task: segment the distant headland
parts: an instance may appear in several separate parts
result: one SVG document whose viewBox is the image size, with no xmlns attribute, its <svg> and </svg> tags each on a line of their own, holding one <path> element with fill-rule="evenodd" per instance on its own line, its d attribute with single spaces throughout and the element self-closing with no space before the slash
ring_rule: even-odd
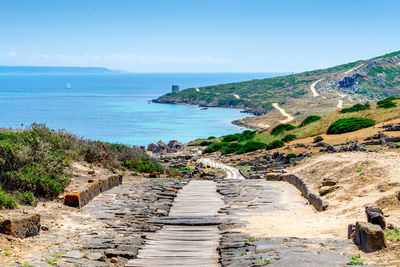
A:
<svg viewBox="0 0 400 267">
<path fill-rule="evenodd" d="M 112 70 L 107 68 L 101 67 L 76 67 L 54 66 L 0 66 L 0 74 L 101 74 L 120 73 L 124 73 L 124 71 L 116 70 Z"/>
</svg>

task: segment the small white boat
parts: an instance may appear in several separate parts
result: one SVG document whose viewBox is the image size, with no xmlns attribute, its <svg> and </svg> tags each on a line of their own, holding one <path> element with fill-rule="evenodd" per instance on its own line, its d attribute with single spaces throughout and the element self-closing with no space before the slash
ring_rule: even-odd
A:
<svg viewBox="0 0 400 267">
<path fill-rule="evenodd" d="M 68 82 L 66 87 L 67 89 L 71 89 L 72 88 L 70 83 Z"/>
</svg>

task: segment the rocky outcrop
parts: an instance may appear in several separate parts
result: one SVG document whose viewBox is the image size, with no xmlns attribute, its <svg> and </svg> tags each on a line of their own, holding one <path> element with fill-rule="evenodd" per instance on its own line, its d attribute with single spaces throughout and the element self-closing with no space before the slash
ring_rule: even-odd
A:
<svg viewBox="0 0 400 267">
<path fill-rule="evenodd" d="M 326 200 L 324 200 L 321 198 L 316 194 L 310 191 L 308 187 L 302 178 L 296 175 L 292 174 L 270 173 L 268 173 L 266 178 L 267 180 L 280 181 L 285 181 L 290 183 L 294 185 L 301 193 L 303 197 L 307 199 L 312 206 L 318 211 L 322 211 L 326 210 L 329 204 Z"/>
<path fill-rule="evenodd" d="M 338 82 L 338 86 L 341 88 L 350 88 L 354 86 L 356 84 L 357 80 L 358 79 L 363 78 L 365 77 L 357 73 L 354 74 L 350 76 L 348 76 L 342 77 L 344 78 L 339 81 Z"/>
<path fill-rule="evenodd" d="M 160 140 L 157 144 L 152 144 L 154 143 L 149 144 L 147 148 L 147 151 L 150 151 L 154 153 L 160 154 L 171 153 L 175 153 L 181 150 L 185 150 L 186 148 L 186 146 L 185 145 L 180 143 L 176 140 L 171 140 L 168 144 L 168 145 L 164 143 L 164 142 Z"/>
<path fill-rule="evenodd" d="M 361 249 L 366 252 L 371 252 L 385 248 L 387 246 L 383 230 L 380 226 L 375 224 L 369 223 L 357 222 L 355 227 L 354 234 L 354 243 Z"/>
</svg>

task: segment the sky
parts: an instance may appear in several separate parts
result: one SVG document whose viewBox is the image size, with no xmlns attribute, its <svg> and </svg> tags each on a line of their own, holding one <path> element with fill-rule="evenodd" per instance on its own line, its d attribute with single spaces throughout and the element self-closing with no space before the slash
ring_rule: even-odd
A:
<svg viewBox="0 0 400 267">
<path fill-rule="evenodd" d="M 322 68 L 362 59 L 369 58 L 400 49 L 400 1 L 395 0 L 243 0 L 59 0 L 0 0 L 0 65 L 51 66 L 90 66 L 124 70 L 135 72 L 297 72 Z"/>
</svg>

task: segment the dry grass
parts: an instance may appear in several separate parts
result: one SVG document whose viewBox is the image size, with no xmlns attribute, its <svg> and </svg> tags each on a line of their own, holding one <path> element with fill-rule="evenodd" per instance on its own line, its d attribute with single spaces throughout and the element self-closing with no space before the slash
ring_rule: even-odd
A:
<svg viewBox="0 0 400 267">
<path fill-rule="evenodd" d="M 385 109 L 377 108 L 375 103 L 371 105 L 371 109 L 358 112 L 341 114 L 338 111 L 332 112 L 321 118 L 321 120 L 317 121 L 306 126 L 289 131 L 286 132 L 282 135 L 276 137 L 270 135 L 270 131 L 264 131 L 255 136 L 255 140 L 258 141 L 268 143 L 275 140 L 280 139 L 287 134 L 294 134 L 299 139 L 325 134 L 327 130 L 331 124 L 339 119 L 343 118 L 354 117 L 358 117 L 369 118 L 374 120 L 378 123 L 388 121 L 393 119 L 400 118 L 400 100 L 395 100 L 399 106 L 395 108 L 389 109 Z M 302 122 L 297 122 L 293 125 L 298 125 Z"/>
</svg>

